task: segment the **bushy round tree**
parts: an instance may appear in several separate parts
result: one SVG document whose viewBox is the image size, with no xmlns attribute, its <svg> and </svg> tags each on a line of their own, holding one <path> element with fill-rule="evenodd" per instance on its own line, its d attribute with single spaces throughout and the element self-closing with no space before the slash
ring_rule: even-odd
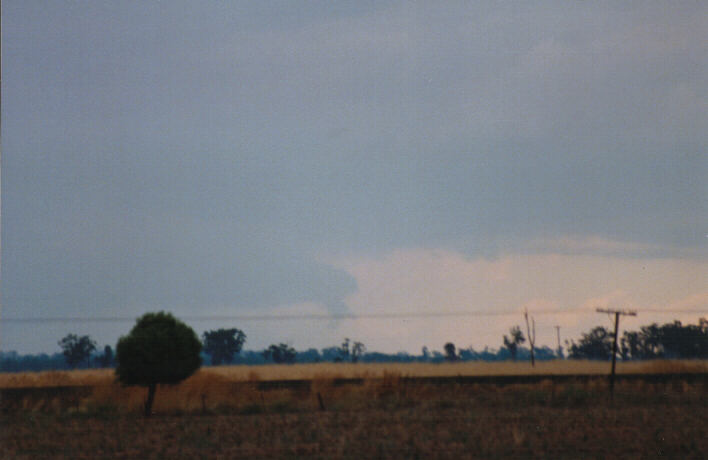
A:
<svg viewBox="0 0 708 460">
<path fill-rule="evenodd" d="M 157 313 L 148 313 L 139 318 L 129 334 L 120 338 L 117 345 L 116 356 L 117 365 L 116 374 L 119 381 L 127 385 L 139 385 L 148 387 L 148 395 L 145 405 L 145 416 L 150 415 L 157 384 L 176 384 L 193 374 L 201 365 L 200 352 L 203 346 L 194 330 L 168 313 L 159 312 Z"/>
</svg>

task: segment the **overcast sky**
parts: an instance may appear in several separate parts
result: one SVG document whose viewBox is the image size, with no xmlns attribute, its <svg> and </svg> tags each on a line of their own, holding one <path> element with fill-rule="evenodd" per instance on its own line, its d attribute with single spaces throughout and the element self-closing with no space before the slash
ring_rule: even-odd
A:
<svg viewBox="0 0 708 460">
<path fill-rule="evenodd" d="M 102 347 L 128 332 L 133 322 L 14 322 L 10 318 L 71 317 L 136 317 L 148 311 L 169 310 L 179 317 L 199 315 L 425 313 L 456 311 L 537 311 L 538 343 L 555 347 L 555 324 L 568 339 L 597 324 L 610 326 L 608 318 L 591 311 L 598 306 L 641 310 L 627 327 L 678 318 L 695 323 L 708 307 L 708 5 L 704 2 L 444 2 L 205 2 L 50 2 L 2 1 L 2 272 L 0 350 L 59 352 L 57 341 L 67 333 L 91 334 Z M 450 339 L 460 347 L 501 346 L 501 335 L 524 318 L 515 316 L 370 319 L 330 321 L 190 321 L 197 333 L 216 327 L 239 327 L 248 335 L 247 349 L 285 340 L 298 349 L 335 345 L 348 336 L 380 351 L 439 349 Z"/>
</svg>

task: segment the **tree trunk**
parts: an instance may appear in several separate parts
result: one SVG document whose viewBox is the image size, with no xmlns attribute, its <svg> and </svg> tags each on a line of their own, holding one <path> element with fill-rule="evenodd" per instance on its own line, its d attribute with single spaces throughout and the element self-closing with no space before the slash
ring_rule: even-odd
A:
<svg viewBox="0 0 708 460">
<path fill-rule="evenodd" d="M 535 321 L 533 317 L 531 319 L 531 328 L 529 322 L 528 312 L 526 309 L 524 316 L 527 328 L 527 337 L 529 342 L 530 348 L 530 355 L 532 367 L 535 367 L 534 346 L 535 348 Z"/>
<path fill-rule="evenodd" d="M 145 417 L 150 417 L 150 416 L 152 412 L 152 407 L 156 390 L 156 384 L 153 383 L 148 386 L 148 396 L 144 406 L 145 411 L 144 413 Z"/>
</svg>

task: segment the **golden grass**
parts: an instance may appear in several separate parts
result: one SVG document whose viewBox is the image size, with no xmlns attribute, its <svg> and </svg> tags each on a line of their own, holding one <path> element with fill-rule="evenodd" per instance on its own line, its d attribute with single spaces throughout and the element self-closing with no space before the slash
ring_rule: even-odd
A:
<svg viewBox="0 0 708 460">
<path fill-rule="evenodd" d="M 638 373 L 658 374 L 679 373 L 703 373 L 708 372 L 708 361 L 694 361 L 686 360 L 682 361 L 676 360 L 657 360 L 653 361 L 648 361 L 640 363 Z"/>
<path fill-rule="evenodd" d="M 192 384 L 209 381 L 215 383 L 249 381 L 290 380 L 329 380 L 339 378 L 357 378 L 372 379 L 395 375 L 401 377 L 523 375 L 608 374 L 611 363 L 594 361 L 563 360 L 538 362 L 534 368 L 527 362 L 470 362 L 434 364 L 428 363 L 325 363 L 288 365 L 230 366 L 204 367 L 186 381 Z M 112 369 L 57 371 L 17 373 L 0 373 L 0 388 L 68 386 L 92 386 L 109 385 L 116 380 Z M 656 360 L 651 361 L 617 362 L 617 372 L 622 374 L 641 373 L 685 373 L 708 372 L 708 361 L 686 360 Z"/>
<path fill-rule="evenodd" d="M 393 374 L 404 377 L 461 376 L 530 375 L 608 374 L 610 369 L 610 363 L 594 361 L 565 360 L 539 362 L 532 368 L 528 362 L 470 362 L 433 364 L 429 363 L 368 363 L 364 364 L 336 363 L 298 364 L 289 366 L 275 365 L 247 366 L 225 366 L 204 368 L 200 372 L 221 376 L 233 381 L 262 380 L 330 379 L 335 378 L 378 378 Z M 639 373 L 708 372 L 708 361 L 673 361 L 623 362 L 617 363 L 617 373 Z"/>
<path fill-rule="evenodd" d="M 46 387 L 63 386 L 87 386 L 110 384 L 115 378 L 113 369 L 102 369 L 98 370 L 49 371 L 37 372 L 11 373 L 0 373 L 0 388 Z"/>
<path fill-rule="evenodd" d="M 536 373 L 554 374 L 607 374 L 608 363 L 574 362 L 541 363 L 533 370 L 525 363 L 465 363 L 434 365 L 427 364 L 321 364 L 285 366 L 228 366 L 202 369 L 178 385 L 159 385 L 153 410 L 161 414 L 259 413 L 312 411 L 319 407 L 319 398 L 323 398 L 328 409 L 339 410 L 367 410 L 383 401 L 396 407 L 425 404 L 431 401 L 440 401 L 441 395 L 458 396 L 464 399 L 474 395 L 511 401 L 519 394 L 558 394 L 566 388 L 580 387 L 586 392 L 605 392 L 607 384 L 606 379 L 593 380 L 580 384 L 558 384 L 549 380 L 532 385 L 463 385 L 402 384 L 401 377 L 412 376 L 512 375 Z M 128 387 L 117 383 L 112 370 L 30 373 L 0 375 L 0 388 L 7 388 L 8 394 L 1 403 L 5 412 L 26 411 L 60 414 L 65 413 L 95 414 L 102 412 L 140 414 L 146 397 L 146 388 L 134 386 Z M 682 373 L 706 371 L 706 362 L 652 362 L 648 363 L 621 363 L 620 372 Z M 622 392 L 630 394 L 663 393 L 664 386 L 637 382 L 627 382 L 621 384 Z M 268 389 L 242 383 L 289 379 L 310 380 L 310 385 Z M 364 378 L 363 385 L 339 385 L 333 380 L 345 377 Z M 699 386 L 685 383 L 671 386 L 673 392 L 694 393 Z"/>
</svg>

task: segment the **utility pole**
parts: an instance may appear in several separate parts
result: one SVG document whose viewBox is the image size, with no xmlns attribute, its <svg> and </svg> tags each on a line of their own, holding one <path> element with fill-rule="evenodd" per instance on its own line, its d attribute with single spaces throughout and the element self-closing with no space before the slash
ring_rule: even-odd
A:
<svg viewBox="0 0 708 460">
<path fill-rule="evenodd" d="M 563 359 L 562 349 L 560 339 L 560 327 L 561 326 L 558 325 L 554 326 L 557 332 L 557 344 L 558 342 L 557 352 L 558 358 Z"/>
<path fill-rule="evenodd" d="M 614 335 L 612 358 L 612 365 L 610 379 L 610 393 L 613 394 L 615 377 L 616 363 L 617 348 L 619 320 L 620 316 L 635 316 L 637 315 L 636 311 L 632 310 L 623 310 L 609 309 L 597 308 L 596 311 L 600 313 L 615 314 Z"/>
</svg>

